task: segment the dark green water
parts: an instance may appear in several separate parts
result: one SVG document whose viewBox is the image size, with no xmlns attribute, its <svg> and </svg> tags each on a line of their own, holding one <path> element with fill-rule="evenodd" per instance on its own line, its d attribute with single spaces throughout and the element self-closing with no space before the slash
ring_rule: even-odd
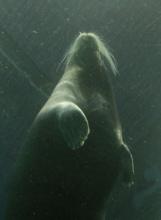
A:
<svg viewBox="0 0 161 220">
<path fill-rule="evenodd" d="M 63 0 L 41 0 L 37 1 L 31 0 L 0 0 L 0 122 L 0 219 L 3 219 L 6 197 L 8 189 L 7 185 L 10 174 L 18 152 L 23 143 L 30 126 L 36 114 L 44 103 L 61 75 L 61 67 L 56 71 L 57 68 L 69 46 L 79 32 L 88 31 L 98 33 L 109 44 L 118 63 L 119 75 L 113 78 L 113 83 L 124 134 L 126 141 L 131 148 L 134 156 L 136 179 L 135 185 L 130 189 L 125 188 L 118 184 L 112 193 L 107 208 L 107 220 L 137 219 L 160 220 L 161 212 L 160 206 L 161 202 L 161 161 L 160 157 L 161 147 L 161 103 L 161 31 L 160 27 L 161 19 L 161 4 L 160 0 L 134 0 L 130 1 L 126 0 L 89 0 L 88 2 L 84 0 L 71 0 L 67 1 Z"/>
</svg>

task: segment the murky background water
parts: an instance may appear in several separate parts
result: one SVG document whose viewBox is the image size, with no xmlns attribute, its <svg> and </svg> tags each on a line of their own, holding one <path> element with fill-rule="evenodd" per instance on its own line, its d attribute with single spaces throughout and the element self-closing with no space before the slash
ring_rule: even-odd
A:
<svg viewBox="0 0 161 220">
<path fill-rule="evenodd" d="M 107 208 L 107 220 L 137 219 L 142 220 L 161 220 L 161 123 L 161 5 L 160 0 L 112 0 L 103 0 L 99 1 L 93 0 L 67 0 L 27 0 L 0 0 L 0 168 L 0 219 L 3 219 L 7 191 L 6 187 L 10 173 L 19 149 L 22 145 L 29 128 L 36 114 L 44 103 L 54 87 L 61 75 L 61 67 L 58 72 L 56 70 L 70 44 L 71 44 L 79 32 L 94 32 L 100 35 L 111 47 L 118 62 L 119 74 L 114 80 L 114 86 L 119 110 L 125 138 L 133 153 L 134 157 L 136 173 L 136 183 L 130 190 L 126 189 L 121 186 L 117 186 L 110 198 L 109 205 Z"/>
</svg>

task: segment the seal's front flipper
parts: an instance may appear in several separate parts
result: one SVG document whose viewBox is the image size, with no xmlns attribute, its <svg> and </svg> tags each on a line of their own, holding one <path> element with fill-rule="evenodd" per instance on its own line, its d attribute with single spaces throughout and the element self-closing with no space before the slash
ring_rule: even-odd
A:
<svg viewBox="0 0 161 220">
<path fill-rule="evenodd" d="M 120 153 L 121 164 L 122 174 L 123 182 L 127 184 L 129 186 L 133 185 L 134 183 L 134 166 L 133 157 L 128 147 L 126 146 L 128 145 L 122 144 L 120 148 L 121 152 Z"/>
<path fill-rule="evenodd" d="M 56 105 L 56 111 L 58 115 L 58 125 L 64 139 L 67 144 L 67 146 L 73 150 L 75 150 L 83 146 L 85 144 L 84 143 L 88 137 L 90 131 L 88 121 L 85 115 L 81 109 L 78 106 L 71 102 L 62 102 Z"/>
</svg>

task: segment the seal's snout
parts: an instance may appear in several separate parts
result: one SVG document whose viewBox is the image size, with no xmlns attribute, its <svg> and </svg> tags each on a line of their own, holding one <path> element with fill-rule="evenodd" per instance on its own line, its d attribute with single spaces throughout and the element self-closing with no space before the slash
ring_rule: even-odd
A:
<svg viewBox="0 0 161 220">
<path fill-rule="evenodd" d="M 78 35 L 78 40 L 80 44 L 80 48 L 81 47 L 95 51 L 98 49 L 97 43 L 92 33 L 80 33 L 79 37 Z"/>
</svg>

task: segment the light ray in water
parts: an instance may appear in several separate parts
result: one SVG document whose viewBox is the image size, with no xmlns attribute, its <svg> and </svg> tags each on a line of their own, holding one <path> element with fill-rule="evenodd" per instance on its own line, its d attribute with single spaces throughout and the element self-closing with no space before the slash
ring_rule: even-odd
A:
<svg viewBox="0 0 161 220">
<path fill-rule="evenodd" d="M 48 98 L 48 95 L 34 83 L 29 75 L 16 64 L 17 63 L 13 61 L 2 48 L 0 48 L 0 52 L 9 62 L 16 70 L 18 70 L 19 75 L 20 73 L 24 75 L 25 78 L 31 86 L 43 96 L 46 98 Z"/>
</svg>

